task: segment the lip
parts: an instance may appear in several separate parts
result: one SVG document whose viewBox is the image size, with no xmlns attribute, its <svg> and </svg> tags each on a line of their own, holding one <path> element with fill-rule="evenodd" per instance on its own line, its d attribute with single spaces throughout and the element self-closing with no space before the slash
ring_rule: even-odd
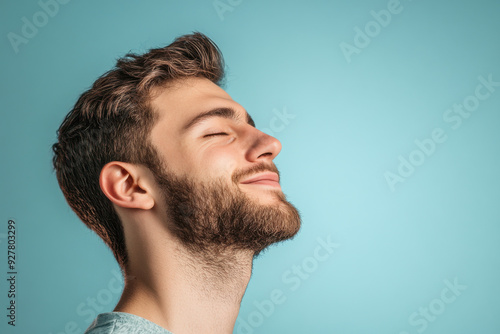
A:
<svg viewBox="0 0 500 334">
<path fill-rule="evenodd" d="M 243 181 L 242 180 L 241 184 L 261 184 L 275 186 L 280 186 L 279 183 L 279 178 L 278 174 L 268 172 L 270 173 L 265 173 L 259 174 Z"/>
</svg>

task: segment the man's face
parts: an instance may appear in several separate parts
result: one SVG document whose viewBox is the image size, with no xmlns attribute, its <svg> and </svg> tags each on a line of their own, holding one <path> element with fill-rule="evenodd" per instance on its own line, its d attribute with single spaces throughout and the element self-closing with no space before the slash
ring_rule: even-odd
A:
<svg viewBox="0 0 500 334">
<path fill-rule="evenodd" d="M 252 250 L 257 254 L 270 244 L 293 237 L 300 228 L 300 216 L 296 208 L 287 201 L 278 182 L 279 172 L 272 161 L 282 148 L 278 140 L 256 129 L 252 120 L 243 107 L 237 103 L 221 88 L 206 78 L 188 78 L 178 80 L 155 96 L 151 105 L 160 116 L 151 133 L 151 140 L 165 166 L 152 169 L 165 200 L 166 218 L 169 229 L 189 248 L 197 251 L 223 247 Z M 210 116 L 200 116 L 208 112 Z"/>
</svg>

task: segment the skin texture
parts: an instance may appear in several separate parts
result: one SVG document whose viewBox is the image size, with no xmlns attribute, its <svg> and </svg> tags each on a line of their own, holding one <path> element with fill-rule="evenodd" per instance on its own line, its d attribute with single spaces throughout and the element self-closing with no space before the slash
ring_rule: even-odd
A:
<svg viewBox="0 0 500 334">
<path fill-rule="evenodd" d="M 151 140 L 164 164 L 153 171 L 144 166 L 115 161 L 108 163 L 102 170 L 100 178 L 101 189 L 112 202 L 122 221 L 131 268 L 126 274 L 124 292 L 114 311 L 132 313 L 152 321 L 176 334 L 201 333 L 232 333 L 243 296 L 251 275 L 253 258 L 270 244 L 292 238 L 300 228 L 300 214 L 286 199 L 279 184 L 240 183 L 259 174 L 272 172 L 279 174 L 273 162 L 282 147 L 277 139 L 256 129 L 242 106 L 237 103 L 221 88 L 206 78 L 186 78 L 177 80 L 157 91 L 152 100 L 152 106 L 160 116 L 151 133 Z M 218 116 L 205 119 L 184 132 L 183 127 L 196 115 L 215 108 L 232 108 L 239 119 L 232 119 Z"/>
</svg>

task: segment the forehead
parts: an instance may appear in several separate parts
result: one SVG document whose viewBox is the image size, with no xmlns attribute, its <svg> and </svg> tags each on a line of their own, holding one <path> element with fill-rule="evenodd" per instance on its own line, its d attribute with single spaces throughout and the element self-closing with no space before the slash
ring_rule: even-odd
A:
<svg viewBox="0 0 500 334">
<path fill-rule="evenodd" d="M 230 97 L 230 95 L 214 83 L 205 78 L 191 77 L 187 78 L 179 79 L 156 91 L 152 102 L 152 106 L 159 115 L 159 119 L 158 123 L 166 123 L 170 124 L 170 129 L 179 129 L 185 121 L 194 117 L 202 111 L 224 106 L 228 107 L 232 107 L 238 110 L 243 108 Z"/>
</svg>

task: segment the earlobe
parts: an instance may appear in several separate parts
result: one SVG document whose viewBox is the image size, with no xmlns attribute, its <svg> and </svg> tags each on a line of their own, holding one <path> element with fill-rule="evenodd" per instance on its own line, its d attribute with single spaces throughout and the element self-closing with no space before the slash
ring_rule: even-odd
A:
<svg viewBox="0 0 500 334">
<path fill-rule="evenodd" d="M 115 204 L 121 207 L 128 208 L 134 208 L 146 210 L 151 209 L 154 205 L 154 200 L 148 184 L 141 179 L 141 170 L 132 164 L 116 161 L 108 163 L 102 168 L 99 179 L 100 188 L 108 199 Z"/>
</svg>

